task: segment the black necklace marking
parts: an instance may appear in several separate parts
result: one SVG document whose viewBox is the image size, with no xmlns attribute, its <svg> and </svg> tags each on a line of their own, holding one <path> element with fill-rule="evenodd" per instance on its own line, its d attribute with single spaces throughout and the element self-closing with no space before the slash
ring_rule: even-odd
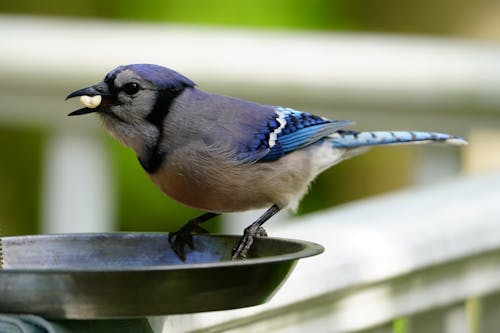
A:
<svg viewBox="0 0 500 333">
<path fill-rule="evenodd" d="M 181 90 L 164 90 L 160 92 L 154 106 L 152 111 L 149 113 L 145 119 L 152 124 L 158 129 L 158 136 L 153 146 L 148 147 L 146 157 L 143 161 L 140 157 L 139 162 L 145 171 L 151 174 L 157 172 L 165 158 L 166 152 L 160 152 L 160 147 L 164 137 L 163 126 L 165 119 L 168 114 L 173 101 L 183 90 Z"/>
</svg>

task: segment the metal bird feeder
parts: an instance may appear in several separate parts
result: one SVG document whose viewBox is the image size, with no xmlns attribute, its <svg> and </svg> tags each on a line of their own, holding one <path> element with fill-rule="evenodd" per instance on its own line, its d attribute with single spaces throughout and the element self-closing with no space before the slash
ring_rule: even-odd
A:
<svg viewBox="0 0 500 333">
<path fill-rule="evenodd" d="M 170 248 L 166 233 L 100 233 L 96 234 L 69 234 L 2 237 L 3 266 L 0 272 L 0 313 L 29 313 L 51 318 L 87 319 L 138 317 L 142 316 L 189 313 L 239 308 L 261 304 L 269 300 L 286 280 L 298 259 L 319 254 L 324 250 L 321 246 L 310 242 L 272 238 L 257 238 L 247 260 L 230 261 L 231 248 L 238 240 L 238 236 L 212 235 L 194 235 L 194 250 L 188 251 L 186 262 L 181 262 Z"/>
</svg>

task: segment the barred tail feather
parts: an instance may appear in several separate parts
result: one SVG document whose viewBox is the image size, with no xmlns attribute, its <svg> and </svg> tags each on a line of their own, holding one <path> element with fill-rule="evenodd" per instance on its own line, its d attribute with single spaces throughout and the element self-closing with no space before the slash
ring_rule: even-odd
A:
<svg viewBox="0 0 500 333">
<path fill-rule="evenodd" d="M 345 131 L 339 131 L 329 136 L 334 148 L 350 148 L 366 146 L 403 144 L 408 143 L 423 143 L 436 142 L 454 145 L 464 145 L 468 142 L 463 138 L 447 134 L 431 132 L 409 131 L 381 131 L 367 132 Z"/>
</svg>

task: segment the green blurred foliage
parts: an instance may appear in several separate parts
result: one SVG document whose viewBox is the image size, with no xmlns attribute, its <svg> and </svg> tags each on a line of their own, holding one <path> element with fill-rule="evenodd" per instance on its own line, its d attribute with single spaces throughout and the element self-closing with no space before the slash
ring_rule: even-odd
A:
<svg viewBox="0 0 500 333">
<path fill-rule="evenodd" d="M 343 0 L 329 1 L 321 0 L 272 0 L 268 1 L 262 0 L 247 1 L 217 0 L 206 1 L 200 0 L 183 1 L 161 0 L 137 1 L 118 1 L 76 0 L 69 2 L 50 0 L 42 2 L 30 0 L 21 2 L 9 0 L 3 0 L 0 5 L 0 11 L 11 13 L 64 16 L 105 18 L 130 20 L 206 24 L 245 26 L 268 28 L 272 27 L 317 28 L 325 29 L 338 28 L 352 28 L 352 24 L 344 13 L 343 7 L 350 2 Z"/>
<path fill-rule="evenodd" d="M 476 20 L 482 14 L 495 9 L 495 0 L 441 0 L 437 1 L 431 0 L 411 1 L 389 0 L 372 1 L 368 0 L 257 0 L 249 1 L 219 0 L 192 0 L 188 1 L 168 0 L 124 1 L 74 0 L 70 2 L 57 0 L 46 0 L 42 2 L 33 0 L 18 1 L 10 0 L 1 0 L 0 5 L 0 12 L 19 14 L 61 16 L 180 23 L 228 26 L 241 26 L 259 28 L 286 28 L 385 32 L 451 35 L 463 32 L 462 25 L 467 22 Z"/>
<path fill-rule="evenodd" d="M 2 163 L 0 163 L 0 227 L 4 235 L 27 234 L 36 233 L 38 226 L 34 221 L 39 221 L 40 211 L 40 189 L 42 166 L 42 147 L 47 135 L 40 130 L 31 128 L 21 128 L 1 127 L 0 132 L 0 147 L 2 147 Z"/>
<path fill-rule="evenodd" d="M 326 1 L 322 0 L 300 1 L 279 0 L 265 1 L 243 1 L 223 0 L 201 1 L 152 1 L 134 2 L 133 9 L 116 5 L 116 1 L 107 2 L 106 12 L 110 13 L 116 18 L 150 21 L 164 21 L 188 23 L 259 27 L 259 28 L 280 27 L 313 28 L 327 28 L 338 27 L 350 24 L 343 19 L 336 7 L 344 1 Z"/>
</svg>

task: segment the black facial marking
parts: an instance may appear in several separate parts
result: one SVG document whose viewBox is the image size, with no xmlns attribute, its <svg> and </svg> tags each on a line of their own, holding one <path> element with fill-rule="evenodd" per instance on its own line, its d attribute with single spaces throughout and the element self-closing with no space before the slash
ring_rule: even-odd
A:
<svg viewBox="0 0 500 333">
<path fill-rule="evenodd" d="M 165 153 L 160 152 L 160 146 L 164 136 L 163 129 L 163 125 L 173 101 L 183 90 L 165 90 L 160 92 L 158 96 L 152 111 L 147 116 L 145 119 L 152 124 L 158 129 L 159 134 L 153 146 L 148 148 L 148 153 L 145 159 L 143 160 L 139 158 L 139 161 L 144 170 L 150 173 L 156 172 L 160 167 L 165 157 Z"/>
<path fill-rule="evenodd" d="M 180 90 L 176 91 L 167 90 L 165 91 L 160 91 L 152 111 L 146 116 L 146 120 L 157 127 L 162 132 L 163 122 L 167 115 L 169 111 L 171 105 L 173 101 L 181 92 Z"/>
</svg>

